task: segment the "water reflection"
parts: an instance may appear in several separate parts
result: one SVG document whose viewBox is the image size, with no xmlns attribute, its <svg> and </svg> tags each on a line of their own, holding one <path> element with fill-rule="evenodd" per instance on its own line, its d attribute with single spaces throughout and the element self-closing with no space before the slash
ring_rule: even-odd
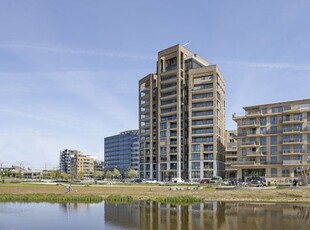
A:
<svg viewBox="0 0 310 230">
<path fill-rule="evenodd" d="M 158 229 L 177 230 L 186 229 L 190 230 L 195 229 L 247 229 L 309 229 L 310 225 L 309 218 L 310 206 L 287 204 L 253 203 L 236 203 L 214 202 L 203 203 L 186 206 L 165 204 L 153 202 L 142 202 L 133 203 L 128 205 L 118 205 L 105 203 L 105 221 L 109 222 L 124 228 L 136 226 L 139 229 L 148 229 L 153 230 Z"/>
<path fill-rule="evenodd" d="M 278 230 L 287 229 L 310 230 L 310 205 L 300 204 L 246 203 L 212 202 L 194 204 L 187 206 L 164 204 L 153 202 L 141 201 L 128 204 L 113 204 L 105 202 L 97 204 L 86 204 L 66 203 L 62 204 L 40 203 L 0 203 L 0 229 L 43 229 L 47 230 L 76 229 L 103 229 L 107 230 L 122 229 L 148 229 L 152 230 L 163 229 L 171 230 L 228 229 L 248 230 L 251 229 L 269 229 Z"/>
</svg>

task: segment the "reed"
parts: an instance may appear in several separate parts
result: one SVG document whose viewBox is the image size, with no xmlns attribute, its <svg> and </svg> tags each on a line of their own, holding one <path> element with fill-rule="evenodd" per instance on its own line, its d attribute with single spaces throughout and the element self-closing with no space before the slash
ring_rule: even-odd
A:
<svg viewBox="0 0 310 230">
<path fill-rule="evenodd" d="M 61 203 L 65 203 L 69 202 L 76 203 L 97 203 L 102 201 L 103 197 L 102 196 L 94 195 L 80 195 L 60 194 L 9 194 L 2 194 L 0 197 L 0 202 L 42 202 Z"/>
<path fill-rule="evenodd" d="M 156 198 L 156 201 L 162 203 L 179 204 L 190 204 L 199 202 L 203 202 L 203 199 L 187 195 L 183 195 L 185 196 L 178 196 L 160 197 Z"/>
<path fill-rule="evenodd" d="M 132 196 L 120 195 L 109 195 L 105 200 L 109 202 L 110 203 L 129 203 L 135 200 L 134 199 Z"/>
</svg>

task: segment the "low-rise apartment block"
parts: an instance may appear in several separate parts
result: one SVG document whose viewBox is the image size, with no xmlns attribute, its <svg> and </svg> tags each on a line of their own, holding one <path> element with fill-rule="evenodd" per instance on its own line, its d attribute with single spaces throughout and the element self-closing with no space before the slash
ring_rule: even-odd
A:
<svg viewBox="0 0 310 230">
<path fill-rule="evenodd" d="M 244 180 L 255 177 L 264 177 L 268 180 L 280 178 L 291 179 L 299 175 L 300 170 L 309 167 L 310 155 L 310 99 L 298 100 L 244 107 L 245 115 L 233 115 L 233 120 L 237 122 L 237 141 L 238 161 L 233 165 L 237 170 L 237 176 Z"/>
</svg>

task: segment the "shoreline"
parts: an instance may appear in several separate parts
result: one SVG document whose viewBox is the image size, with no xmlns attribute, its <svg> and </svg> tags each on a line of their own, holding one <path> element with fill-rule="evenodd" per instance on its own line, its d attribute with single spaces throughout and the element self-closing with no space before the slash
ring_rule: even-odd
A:
<svg viewBox="0 0 310 230">
<path fill-rule="evenodd" d="M 310 203 L 310 187 L 305 187 L 266 188 L 261 189 L 257 188 L 225 189 L 216 189 L 215 187 L 203 186 L 196 186 L 197 190 L 185 185 L 176 186 L 183 189 L 171 190 L 172 186 L 141 185 L 71 185 L 72 191 L 66 195 L 66 185 L 55 185 L 19 183 L 17 184 L 5 183 L 0 185 L 0 202 L 51 202 L 99 202 L 105 200 L 109 201 L 113 197 L 115 202 L 126 200 L 125 203 L 129 201 L 159 201 L 165 203 L 184 203 L 207 202 L 216 201 L 221 202 L 254 202 L 259 203 L 263 202 L 268 203 Z"/>
</svg>

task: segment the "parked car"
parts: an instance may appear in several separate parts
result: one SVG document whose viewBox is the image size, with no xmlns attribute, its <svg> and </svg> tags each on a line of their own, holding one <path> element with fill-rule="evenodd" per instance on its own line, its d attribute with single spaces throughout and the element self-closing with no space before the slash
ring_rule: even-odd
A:
<svg viewBox="0 0 310 230">
<path fill-rule="evenodd" d="M 140 183 L 144 182 L 142 179 L 138 178 L 134 179 L 130 182 L 133 183 Z"/>
<path fill-rule="evenodd" d="M 222 184 L 225 185 L 232 185 L 232 181 L 231 181 L 228 179 L 223 179 Z"/>
<path fill-rule="evenodd" d="M 261 187 L 266 186 L 266 185 L 263 179 L 261 178 L 255 178 L 251 180 L 249 184 L 250 186 L 255 187 Z"/>
<path fill-rule="evenodd" d="M 209 183 L 221 183 L 222 181 L 222 177 L 218 176 L 213 176 L 215 177 L 212 177 Z"/>
<path fill-rule="evenodd" d="M 210 183 L 210 179 L 202 179 L 200 182 L 200 184 L 209 184 Z"/>
<path fill-rule="evenodd" d="M 184 183 L 184 180 L 181 178 L 172 178 L 172 182 L 175 183 Z"/>
<path fill-rule="evenodd" d="M 144 183 L 158 183 L 156 179 L 148 179 L 144 181 L 146 182 Z"/>
</svg>

